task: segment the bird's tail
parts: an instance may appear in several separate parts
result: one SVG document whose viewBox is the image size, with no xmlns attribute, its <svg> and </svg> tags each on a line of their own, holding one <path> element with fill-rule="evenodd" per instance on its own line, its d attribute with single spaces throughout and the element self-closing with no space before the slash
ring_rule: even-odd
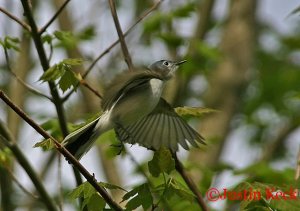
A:
<svg viewBox="0 0 300 211">
<path fill-rule="evenodd" d="M 69 134 L 63 141 L 62 143 L 67 150 L 75 157 L 79 159 L 90 149 L 97 138 L 100 134 L 99 124 L 98 124 L 101 119 L 101 115 L 99 117 L 91 122 Z"/>
</svg>

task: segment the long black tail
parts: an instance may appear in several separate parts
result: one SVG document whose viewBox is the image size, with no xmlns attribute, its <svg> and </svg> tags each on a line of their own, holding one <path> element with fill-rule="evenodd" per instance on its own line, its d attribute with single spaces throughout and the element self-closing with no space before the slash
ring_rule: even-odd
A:
<svg viewBox="0 0 300 211">
<path fill-rule="evenodd" d="M 78 159 L 80 159 L 92 146 L 94 142 L 96 137 L 93 136 L 95 132 L 95 128 L 99 120 L 99 118 L 97 118 L 97 119 L 93 121 L 73 132 L 66 137 L 62 143 L 67 150 L 74 156 Z"/>
</svg>

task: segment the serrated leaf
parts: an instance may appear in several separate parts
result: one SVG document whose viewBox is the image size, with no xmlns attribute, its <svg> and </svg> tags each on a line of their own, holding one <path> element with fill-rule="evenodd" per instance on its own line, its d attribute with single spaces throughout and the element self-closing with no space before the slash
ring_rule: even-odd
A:
<svg viewBox="0 0 300 211">
<path fill-rule="evenodd" d="M 127 193 L 123 196 L 123 201 L 127 200 L 130 198 L 131 198 L 127 203 L 125 207 L 129 210 L 133 210 L 140 206 L 142 206 L 144 210 L 145 210 L 151 206 L 153 202 L 153 198 L 149 188 L 148 184 L 145 183 L 135 188 L 131 191 Z"/>
<path fill-rule="evenodd" d="M 70 198 L 75 200 L 76 199 L 83 196 L 84 185 L 83 184 L 85 183 L 82 184 L 74 189 L 69 193 L 69 196 Z"/>
<path fill-rule="evenodd" d="M 127 200 L 132 197 L 138 193 L 138 187 L 135 188 L 125 194 L 122 198 L 122 202 L 126 200 Z"/>
<path fill-rule="evenodd" d="M 206 114 L 214 112 L 218 112 L 218 110 L 208 108 L 196 107 L 189 107 L 185 106 L 183 107 L 179 107 L 175 108 L 175 111 L 178 115 L 183 116 L 191 116 L 198 117 L 204 115 L 202 114 Z"/>
<path fill-rule="evenodd" d="M 134 210 L 140 206 L 141 206 L 141 204 L 138 196 L 137 196 L 133 198 L 126 204 L 125 208 L 126 206 L 126 210 Z"/>
<path fill-rule="evenodd" d="M 94 194 L 87 200 L 85 201 L 87 201 L 86 206 L 88 210 L 89 211 L 101 211 L 105 208 L 106 202 L 104 200 L 99 194 L 96 193 Z"/>
<path fill-rule="evenodd" d="M 81 58 L 67 58 L 69 59 L 64 59 L 61 63 L 68 65 L 75 66 L 82 65 L 84 60 Z"/>
<path fill-rule="evenodd" d="M 68 89 L 72 87 L 76 87 L 78 83 L 78 79 L 76 75 L 73 71 L 69 70 L 66 70 L 64 74 L 59 81 L 59 85 L 60 89 L 64 92 Z"/>
<path fill-rule="evenodd" d="M 141 202 L 141 204 L 144 210 L 147 210 L 153 203 L 153 199 L 149 186 L 147 184 L 143 184 L 142 187 L 141 185 L 139 191 L 138 196 Z"/>
<path fill-rule="evenodd" d="M 53 139 L 52 141 L 49 137 L 48 139 L 46 139 L 35 144 L 34 147 L 37 148 L 35 147 L 40 147 L 45 151 L 51 150 L 51 149 L 55 148 L 55 143 L 54 145 Z"/>
<path fill-rule="evenodd" d="M 81 185 L 77 187 L 73 190 L 71 192 L 69 195 L 69 196 L 71 199 L 75 199 L 80 197 L 84 197 L 86 199 L 90 197 L 94 194 L 96 193 L 96 191 L 91 184 L 86 181 L 87 182 L 82 183 Z"/>
<path fill-rule="evenodd" d="M 43 73 L 43 74 L 40 78 L 39 80 L 44 81 L 53 81 L 59 78 L 65 73 L 65 69 L 61 68 L 60 65 L 55 64 L 55 65 L 51 67 Z"/>
<path fill-rule="evenodd" d="M 69 49 L 73 48 L 77 45 L 78 41 L 78 40 L 71 32 L 67 31 L 56 31 L 55 30 L 54 35 L 59 41 L 60 39 L 60 44 L 59 42 L 58 46 L 67 48 Z"/>
<path fill-rule="evenodd" d="M 148 167 L 150 172 L 154 177 L 158 177 L 160 173 L 162 173 L 164 172 L 168 174 L 173 170 L 175 169 L 175 162 L 173 158 L 172 157 L 170 150 L 169 150 L 165 148 L 162 148 L 155 152 L 152 160 L 148 162 Z"/>
<path fill-rule="evenodd" d="M 196 199 L 195 198 L 194 194 L 190 191 L 184 186 L 181 183 L 174 179 L 172 179 L 170 183 L 170 187 L 174 193 L 180 197 L 189 201 L 192 202 Z"/>
<path fill-rule="evenodd" d="M 126 192 L 128 192 L 128 191 L 121 187 L 117 185 L 112 184 L 103 182 L 99 182 L 98 184 L 103 187 L 109 189 L 117 189 L 122 190 Z"/>
</svg>

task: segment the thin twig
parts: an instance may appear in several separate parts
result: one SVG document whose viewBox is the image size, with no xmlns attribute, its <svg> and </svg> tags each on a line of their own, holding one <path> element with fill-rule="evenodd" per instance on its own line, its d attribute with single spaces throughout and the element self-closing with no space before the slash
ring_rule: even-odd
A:
<svg viewBox="0 0 300 211">
<path fill-rule="evenodd" d="M 38 32 L 40 35 L 44 33 L 49 26 L 53 23 L 63 10 L 66 6 L 71 0 L 66 0 L 61 6 L 58 10 L 53 16 Z"/>
<path fill-rule="evenodd" d="M 52 101 L 51 97 L 48 96 L 35 89 L 35 88 L 28 84 L 19 77 L 16 74 L 12 69 L 10 63 L 10 61 L 7 50 L 8 49 L 4 48 L 4 52 L 6 61 L 7 68 L 11 74 L 15 77 L 20 84 L 21 84 L 31 92 L 39 96 L 46 98 L 51 101 Z"/>
<path fill-rule="evenodd" d="M 24 187 L 14 174 L 9 168 L 6 168 L 6 169 L 14 181 L 22 191 L 33 198 L 33 199 L 38 200 L 39 198 L 38 196 L 32 193 Z"/>
<path fill-rule="evenodd" d="M 99 60 L 111 51 L 120 41 L 119 39 L 114 42 L 108 47 L 100 54 L 96 58 L 90 65 L 82 75 L 83 78 L 86 78 L 87 76 L 95 66 Z M 164 1 L 162 0 L 158 0 L 154 5 L 138 18 L 134 24 L 130 26 L 126 32 L 124 33 L 124 37 L 126 37 L 135 27 L 138 24 L 146 17 L 159 7 L 159 5 Z M 67 101 L 70 96 L 75 92 L 76 88 L 75 88 L 67 94 L 62 100 L 63 102 Z M 79 83 L 78 84 L 79 86 Z"/>
<path fill-rule="evenodd" d="M 0 7 L 0 11 L 6 15 L 11 19 L 18 23 L 20 25 L 26 30 L 30 32 L 31 31 L 31 27 L 27 24 L 12 14 L 6 10 L 4 8 Z"/>
<path fill-rule="evenodd" d="M 62 145 L 54 138 L 50 135 L 42 128 L 35 122 L 22 110 L 11 101 L 5 94 L 1 89 L 0 91 L 0 98 L 11 108 L 24 120 L 41 135 L 46 139 L 50 139 L 54 142 L 55 146 L 55 147 L 73 166 L 77 168 L 80 172 L 95 189 L 103 198 L 112 209 L 117 210 L 123 210 L 119 205 L 118 203 L 113 200 L 106 190 L 97 183 L 97 181 L 93 175 L 89 173 L 81 163 Z"/>
<path fill-rule="evenodd" d="M 201 207 L 203 211 L 208 211 L 208 209 L 206 203 L 205 203 L 203 198 L 201 194 L 196 185 L 190 177 L 186 172 L 183 165 L 178 159 L 176 153 L 175 154 L 174 152 L 173 157 L 175 161 L 175 167 L 177 171 L 181 176 L 182 177 L 189 188 L 195 195 L 198 203 L 200 207 Z"/>
<path fill-rule="evenodd" d="M 82 79 L 80 82 L 80 84 L 81 84 L 87 88 L 97 96 L 101 99 L 102 99 L 102 97 L 100 93 L 89 85 L 86 81 Z"/>
<path fill-rule="evenodd" d="M 120 42 L 122 51 L 124 56 L 125 62 L 126 62 L 128 67 L 130 71 L 132 71 L 134 70 L 134 66 L 133 66 L 131 57 L 126 44 L 124 35 L 122 31 L 118 17 L 116 10 L 116 6 L 115 5 L 114 0 L 108 0 L 110 6 L 111 12 L 118 35 Z"/>
</svg>

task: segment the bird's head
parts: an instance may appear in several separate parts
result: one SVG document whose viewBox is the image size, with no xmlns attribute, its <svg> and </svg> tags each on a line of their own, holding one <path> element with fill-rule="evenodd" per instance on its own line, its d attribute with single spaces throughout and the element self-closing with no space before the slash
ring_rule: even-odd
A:
<svg viewBox="0 0 300 211">
<path fill-rule="evenodd" d="M 163 78 L 163 79 L 167 80 L 171 78 L 174 74 L 177 69 L 178 69 L 179 65 L 180 65 L 186 62 L 186 60 L 180 61 L 178 62 L 166 60 L 159 60 L 161 61 L 157 61 L 150 65 L 149 68 L 150 70 L 155 72 L 162 76 Z"/>
</svg>

